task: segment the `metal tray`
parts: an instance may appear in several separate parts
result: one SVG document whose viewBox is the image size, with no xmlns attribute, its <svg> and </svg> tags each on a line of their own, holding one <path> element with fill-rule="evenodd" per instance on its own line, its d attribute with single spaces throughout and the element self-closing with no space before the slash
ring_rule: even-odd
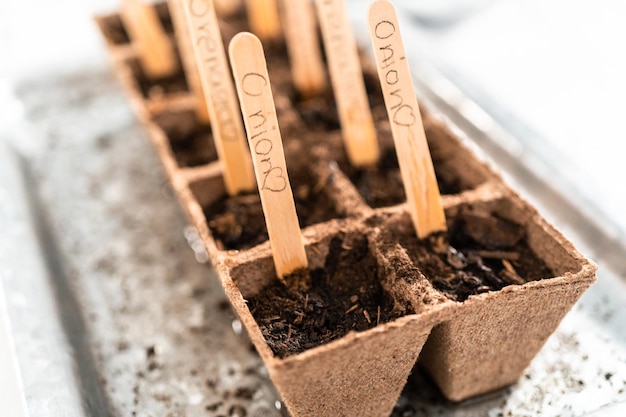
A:
<svg viewBox="0 0 626 417">
<path fill-rule="evenodd" d="M 24 118 L 2 134 L 9 146 L 0 146 L 0 322 L 11 324 L 0 328 L 0 343 L 16 348 L 0 352 L 3 377 L 20 390 L 22 399 L 10 404 L 17 416 L 225 416 L 276 417 L 286 415 L 260 361 L 232 313 L 193 229 L 188 227 L 149 143 L 107 66 L 56 77 L 45 77 L 22 82 L 17 89 L 17 99 L 24 109 Z M 610 220 L 592 215 L 599 209 L 580 196 L 566 179 L 546 170 L 524 138 L 513 136 L 416 54 L 412 58 L 419 97 L 498 168 L 527 197 L 600 265 L 599 279 L 566 318 L 515 386 L 462 404 L 448 404 L 417 367 L 398 403 L 394 416 L 553 416 L 624 415 L 626 411 L 626 277 L 624 239 L 612 230 Z"/>
</svg>

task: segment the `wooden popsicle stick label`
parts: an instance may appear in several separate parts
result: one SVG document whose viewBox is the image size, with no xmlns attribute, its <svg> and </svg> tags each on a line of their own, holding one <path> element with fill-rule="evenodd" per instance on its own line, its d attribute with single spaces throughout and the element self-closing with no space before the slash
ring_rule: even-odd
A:
<svg viewBox="0 0 626 417">
<path fill-rule="evenodd" d="M 183 0 L 167 0 L 175 31 L 179 51 L 187 80 L 191 91 L 196 98 L 197 103 L 196 108 L 196 113 L 199 120 L 203 123 L 209 123 L 210 120 L 207 101 L 204 94 L 196 61 L 189 28 L 183 7 Z"/>
<path fill-rule="evenodd" d="M 138 50 L 143 70 L 149 78 L 163 78 L 174 74 L 178 69 L 178 62 L 172 45 L 160 22 L 157 12 L 151 4 L 147 4 L 140 0 L 123 0 L 121 10 L 121 17 L 132 41 L 136 43 Z"/>
<path fill-rule="evenodd" d="M 285 19 L 285 37 L 295 86 L 298 92 L 305 98 L 317 96 L 325 90 L 327 86 L 325 71 L 317 34 L 317 23 L 314 6 L 310 0 L 282 0 Z"/>
<path fill-rule="evenodd" d="M 270 42 L 276 41 L 280 39 L 282 34 L 280 20 L 277 3 L 277 0 L 246 0 L 246 4 L 249 24 L 251 31 L 262 40 Z"/>
<path fill-rule="evenodd" d="M 379 158 L 379 151 L 376 132 L 370 108 L 366 91 L 356 43 L 347 15 L 344 0 L 316 0 L 318 15 L 331 76 L 332 84 L 338 108 L 343 137 L 349 159 L 354 166 L 361 167 L 375 164 Z"/>
<path fill-rule="evenodd" d="M 214 140 L 219 157 L 222 163 L 225 185 L 229 195 L 235 195 L 241 192 L 251 191 L 256 187 L 250 154 L 248 150 L 239 107 L 214 7 L 213 0 L 182 0 L 187 21 L 190 30 L 193 47 L 204 93 L 207 100 Z"/>
<path fill-rule="evenodd" d="M 418 237 L 423 239 L 434 232 L 446 230 L 446 221 L 433 165 L 409 68 L 395 10 L 388 0 L 376 0 L 369 8 L 369 27 L 380 80 L 389 117 L 410 212 Z"/>
<path fill-rule="evenodd" d="M 263 48 L 259 39 L 250 33 L 239 33 L 230 43 L 230 57 L 247 133 L 248 141 L 254 164 L 256 176 L 276 269 L 278 276 L 282 278 L 297 270 L 306 269 L 308 265 L 286 167 L 284 152 Z"/>
</svg>

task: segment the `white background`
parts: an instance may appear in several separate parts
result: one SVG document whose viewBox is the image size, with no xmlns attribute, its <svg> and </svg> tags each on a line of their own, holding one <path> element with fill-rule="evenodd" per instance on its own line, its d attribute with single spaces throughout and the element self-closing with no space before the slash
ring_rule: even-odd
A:
<svg viewBox="0 0 626 417">
<path fill-rule="evenodd" d="M 626 231 L 626 192 L 622 182 L 626 175 L 626 164 L 622 161 L 626 130 L 624 126 L 626 106 L 626 1 L 615 0 L 396 0 L 408 5 L 429 19 L 415 22 L 423 36 L 417 40 L 421 48 L 456 74 L 474 89 L 536 131 L 547 140 L 558 153 L 546 157 L 557 165 L 560 159 L 571 161 L 577 172 L 573 178 L 584 176 L 587 190 Z M 10 87 L 15 80 L 90 67 L 107 65 L 103 46 L 91 18 L 93 14 L 117 8 L 118 0 L 59 0 L 52 2 L 40 0 L 0 1 L 0 103 L 1 107 L 0 128 L 16 115 L 8 99 Z M 347 0 L 361 5 L 367 1 Z"/>
</svg>

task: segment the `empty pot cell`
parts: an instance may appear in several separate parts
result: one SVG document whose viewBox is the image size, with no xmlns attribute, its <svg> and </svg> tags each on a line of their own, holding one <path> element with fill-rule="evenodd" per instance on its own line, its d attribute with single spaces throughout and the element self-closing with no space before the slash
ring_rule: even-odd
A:
<svg viewBox="0 0 626 417">
<path fill-rule="evenodd" d="M 470 295 L 463 303 L 453 303 L 456 310 L 451 319 L 444 321 L 435 327 L 420 356 L 420 362 L 429 372 L 447 398 L 458 401 L 495 390 L 515 383 L 572 306 L 594 281 L 596 267 L 588 261 L 569 243 L 520 199 L 512 197 L 473 205 L 467 204 L 451 208 L 448 213 L 453 222 L 464 223 L 456 226 L 464 230 L 458 245 L 480 241 L 484 249 L 463 252 L 465 259 L 453 252 L 448 252 L 448 264 L 459 264 L 443 282 L 444 287 L 451 283 L 464 288 L 465 296 Z M 475 264 L 481 258 L 483 276 L 496 283 L 488 282 L 486 286 L 496 289 L 504 284 L 504 288 L 498 291 L 477 290 L 479 274 L 454 280 L 459 276 L 461 261 Z M 445 287 L 443 294 L 461 297 L 464 293 L 452 292 Z M 484 291 L 489 291 L 478 295 L 471 294 Z M 477 251 L 480 258 L 473 259 Z"/>
<path fill-rule="evenodd" d="M 193 197 L 200 207 L 208 207 L 223 199 L 226 194 L 225 184 L 219 171 L 202 178 L 200 178 L 190 182 L 189 187 Z M 201 221 L 205 221 L 203 217 Z M 194 223 L 200 223 L 195 221 L 194 221 Z"/>
<path fill-rule="evenodd" d="M 138 59 L 133 59 L 128 62 L 128 65 L 132 72 L 133 76 L 140 91 L 145 99 L 155 99 L 178 93 L 183 93 L 189 91 L 186 79 L 182 70 L 177 71 L 174 75 L 155 79 L 150 79 L 144 72 Z"/>
<path fill-rule="evenodd" d="M 271 272 L 273 278 L 262 288 L 247 296 L 248 306 L 274 356 L 284 358 L 327 343 L 340 338 L 352 331 L 364 331 L 407 314 L 408 304 L 398 304 L 383 288 L 381 281 L 385 279 L 384 268 L 380 267 L 377 259 L 372 252 L 367 237 L 359 233 L 338 233 L 331 238 L 326 249 L 317 249 L 308 253 L 313 257 L 323 255 L 326 259 L 312 260 L 310 271 L 295 273 L 281 281 Z M 241 287 L 246 287 L 242 281 L 250 277 L 242 277 L 236 284 Z"/>
<path fill-rule="evenodd" d="M 452 301 L 464 301 L 471 296 L 491 291 L 497 291 L 510 285 L 520 285 L 529 282 L 554 277 L 555 273 L 537 254 L 528 244 L 526 227 L 494 208 L 500 205 L 480 204 L 464 204 L 447 211 L 448 233 L 437 234 L 424 240 L 418 240 L 408 215 L 403 215 L 401 220 L 391 227 L 398 233 L 396 237 L 423 274 L 432 282 L 433 286 Z"/>
<path fill-rule="evenodd" d="M 268 240 L 268 235 L 260 199 L 258 193 L 254 193 L 230 197 L 226 196 L 204 210 L 208 225 L 219 246 L 227 250 L 242 250 L 251 248 Z M 306 169 L 290 170 L 289 177 L 300 226 L 302 228 L 333 219 L 345 217 L 343 213 L 339 213 L 331 194 L 338 192 L 332 189 L 332 175 L 319 176 Z"/>
<path fill-rule="evenodd" d="M 98 19 L 98 23 L 103 34 L 105 38 L 109 44 L 118 46 L 126 44 L 130 42 L 129 36 L 123 24 L 119 15 L 110 15 Z"/>
<path fill-rule="evenodd" d="M 167 137 L 179 167 L 193 167 L 205 165 L 217 160 L 218 156 L 213 139 L 211 128 L 209 125 L 199 122 L 194 111 L 190 110 L 183 111 L 168 111 L 154 116 L 153 121 L 162 128 Z"/>
<path fill-rule="evenodd" d="M 235 300 L 234 305 L 264 361 L 271 377 L 292 416 L 350 416 L 373 417 L 389 415 L 434 324 L 442 320 L 436 309 L 415 314 L 403 297 L 394 298 L 395 291 L 386 291 L 395 285 L 396 269 L 380 254 L 374 236 L 364 236 L 358 228 L 337 233 L 325 227 L 319 229 L 312 243 L 306 247 L 310 271 L 308 285 L 297 285 L 302 282 L 289 277 L 286 286 L 276 277 L 272 260 L 268 255 L 235 267 L 229 273 L 235 284 L 226 286 L 227 293 Z"/>
</svg>

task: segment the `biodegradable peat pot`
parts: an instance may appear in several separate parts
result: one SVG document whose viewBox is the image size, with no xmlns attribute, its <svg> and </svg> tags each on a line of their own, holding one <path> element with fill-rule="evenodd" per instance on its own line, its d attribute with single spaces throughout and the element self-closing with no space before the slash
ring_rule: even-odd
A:
<svg viewBox="0 0 626 417">
<path fill-rule="evenodd" d="M 289 290 L 276 278 L 268 245 L 263 245 L 253 250 L 255 259 L 230 268 L 222 275 L 227 293 L 266 365 L 271 378 L 293 416 L 382 416 L 390 414 L 424 344 L 434 324 L 446 319 L 446 309 L 441 307 L 444 300 L 416 270 L 398 269 L 383 248 L 377 246 L 374 232 L 365 228 L 343 225 L 339 222 L 330 222 L 308 230 L 307 252 L 310 262 L 312 287 L 305 290 Z M 401 276 L 414 276 L 410 292 Z"/>
<path fill-rule="evenodd" d="M 375 169 L 356 170 L 347 163 L 331 95 L 301 103 L 293 91 L 284 51 L 272 50 L 267 58 L 296 206 L 315 286 L 289 292 L 276 278 L 258 195 L 227 197 L 209 125 L 197 122 L 192 94 L 147 94 L 137 67 L 137 54 L 124 31 L 118 14 L 96 19 L 108 45 L 115 69 L 168 174 L 183 209 L 198 230 L 227 295 L 260 354 L 292 416 L 385 416 L 391 411 L 418 357 L 448 398 L 457 401 L 514 383 L 569 309 L 595 278 L 595 265 L 583 257 L 531 207 L 502 182 L 501 178 L 443 125 L 425 113 L 424 123 L 451 231 L 458 229 L 459 219 L 471 230 L 465 234 L 485 240 L 489 266 L 506 279 L 497 278 L 486 288 L 471 277 L 459 282 L 463 290 L 459 294 L 440 277 L 465 262 L 456 254 L 439 255 L 426 245 L 420 248 L 403 202 L 405 198 L 382 99 L 371 65 L 364 66 L 383 158 Z M 538 275 L 529 274 L 511 258 L 511 241 L 524 243 L 523 255 L 543 266 Z M 245 25 L 239 15 L 225 25 L 228 38 Z M 344 322 L 320 318 L 332 307 L 341 311 Z M 157 5 L 163 21 L 168 22 L 166 7 Z M 495 252 L 505 252 L 505 262 L 491 258 Z M 337 278 L 337 272 L 352 274 L 351 280 Z M 462 245 L 452 237 L 450 244 L 460 250 Z M 309 334 L 318 322 L 317 336 Z M 314 300 L 318 309 L 306 310 Z M 268 306 L 258 300 L 274 300 Z M 425 262 L 418 254 L 427 253 Z"/>
<path fill-rule="evenodd" d="M 505 187 L 496 187 L 471 195 L 467 194 L 446 207 L 451 248 L 436 255 L 428 242 L 417 242 L 407 213 L 398 213 L 383 221 L 380 227 L 386 230 L 385 240 L 399 243 L 413 262 L 440 293 L 446 297 L 453 312 L 450 319 L 436 325 L 420 357 L 420 364 L 427 369 L 446 397 L 456 402 L 514 384 L 562 319 L 586 289 L 595 281 L 596 266 L 586 259 L 527 203 Z"/>
<path fill-rule="evenodd" d="M 596 266 L 577 251 L 573 245 L 543 219 L 535 210 L 516 195 L 505 193 L 506 197 L 487 200 L 477 205 L 480 210 L 519 225 L 522 232 L 521 239 L 533 253 L 522 253 L 520 257 L 535 257 L 533 261 L 521 259 L 508 264 L 524 263 L 545 264 L 549 272 L 520 272 L 528 267 L 517 269 L 526 283 L 508 285 L 499 290 L 470 296 L 464 301 L 456 302 L 453 318 L 436 326 L 423 351 L 420 360 L 449 400 L 458 401 L 504 387 L 516 382 L 530 362 L 578 299 L 596 279 Z M 452 220 L 468 206 L 459 205 L 447 211 Z"/>
</svg>

